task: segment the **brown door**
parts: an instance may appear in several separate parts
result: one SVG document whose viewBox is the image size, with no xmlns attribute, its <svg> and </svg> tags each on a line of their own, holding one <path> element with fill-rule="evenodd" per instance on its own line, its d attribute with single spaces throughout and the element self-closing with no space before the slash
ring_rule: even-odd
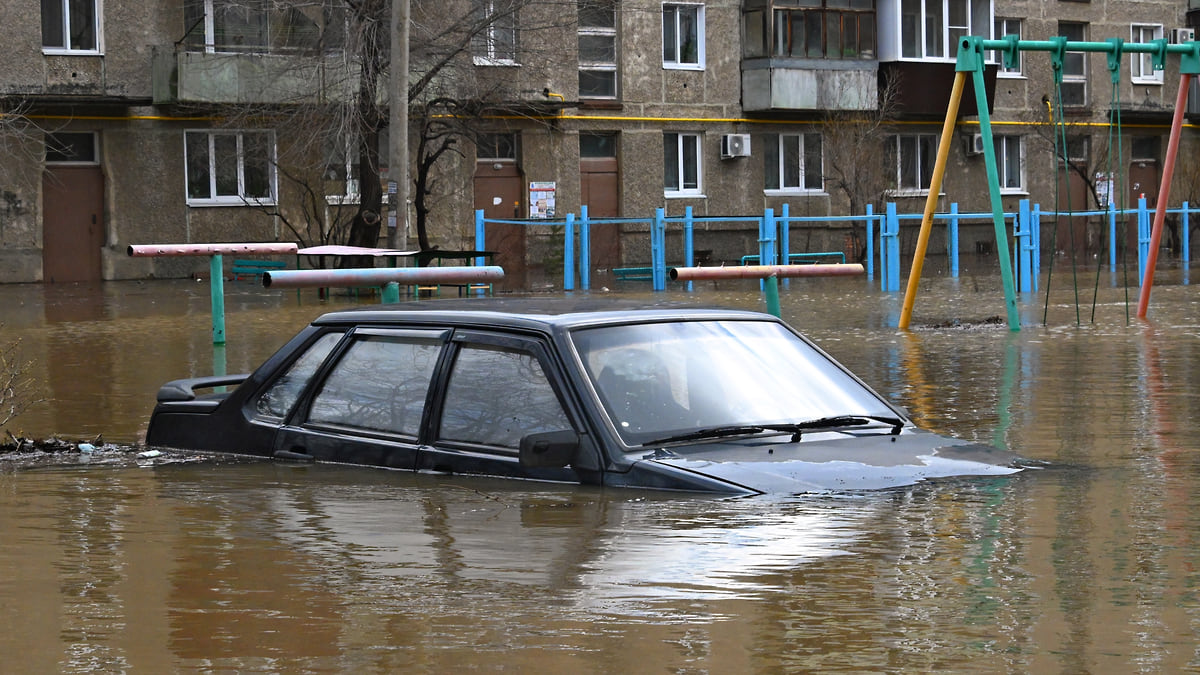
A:
<svg viewBox="0 0 1200 675">
<path fill-rule="evenodd" d="M 1153 223 L 1153 213 L 1157 203 L 1157 193 L 1160 181 L 1158 162 L 1153 160 L 1134 160 L 1130 165 L 1128 180 L 1130 191 L 1128 201 L 1128 208 L 1134 209 L 1138 208 L 1139 199 L 1145 196 L 1149 212 L 1149 223 Z M 1135 214 L 1128 217 L 1124 239 L 1125 245 L 1124 250 L 1129 252 L 1130 256 L 1127 260 L 1136 265 L 1137 257 L 1138 234 L 1137 227 L 1137 215 Z M 1122 251 L 1118 251 L 1118 261 L 1122 260 Z M 1163 246 L 1168 243 L 1164 237 Z"/>
<path fill-rule="evenodd" d="M 97 281 L 101 279 L 101 248 L 104 242 L 103 201 L 104 185 L 101 169 L 97 166 L 54 166 L 45 170 L 43 184 L 43 279 L 47 282 Z"/>
<path fill-rule="evenodd" d="M 1067 252 L 1068 262 L 1083 263 L 1087 258 L 1087 249 L 1088 245 L 1087 232 L 1088 217 L 1084 216 L 1067 217 L 1062 215 L 1058 219 L 1055 249 Z M 1069 181 L 1063 181 L 1064 172 L 1061 166 L 1058 175 L 1060 195 L 1058 201 L 1058 210 L 1064 212 L 1069 210 L 1073 212 L 1085 211 L 1094 208 L 1090 198 L 1090 192 L 1087 184 L 1077 171 L 1069 171 Z"/>
<path fill-rule="evenodd" d="M 474 210 L 483 210 L 485 218 L 510 220 L 522 218 L 524 204 L 523 195 L 523 179 L 517 165 L 512 162 L 499 162 L 486 161 L 478 162 L 474 178 Z M 496 284 L 499 288 L 511 290 L 524 290 L 527 286 L 526 239 L 526 228 L 522 225 L 499 223 L 488 223 L 485 232 L 485 248 L 496 252 L 493 263 L 502 267 L 505 273 L 503 281 Z"/>
<path fill-rule="evenodd" d="M 614 218 L 619 216 L 619 179 L 617 158 L 581 158 L 581 203 L 588 207 L 589 218 Z M 590 227 L 590 258 L 592 274 L 611 274 L 610 269 L 620 266 L 621 254 L 620 226 L 615 223 Z"/>
</svg>

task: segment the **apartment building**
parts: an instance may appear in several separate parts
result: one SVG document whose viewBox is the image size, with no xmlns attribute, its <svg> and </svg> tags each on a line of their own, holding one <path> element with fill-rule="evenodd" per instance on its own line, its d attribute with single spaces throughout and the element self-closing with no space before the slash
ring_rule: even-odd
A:
<svg viewBox="0 0 1200 675">
<path fill-rule="evenodd" d="M 1185 28 L 1200 24 L 1200 0 L 775 0 L 709 1 L 587 0 L 531 3 L 520 0 L 413 0 L 412 83 L 447 62 L 414 97 L 409 133 L 413 174 L 421 161 L 422 116 L 439 100 L 474 101 L 471 133 L 436 161 L 426 193 L 428 241 L 444 249 L 473 248 L 475 209 L 494 219 L 548 219 L 587 206 L 591 217 L 647 217 L 657 209 L 712 218 L 758 215 L 768 208 L 808 216 L 857 215 L 890 199 L 904 212 L 923 208 L 954 72 L 957 38 L 966 35 L 1134 41 L 1189 39 Z M 4 0 L 0 30 L 9 55 L 0 66 L 5 161 L 0 176 L 0 283 L 187 276 L 206 267 L 202 260 L 128 258 L 129 244 L 227 241 L 332 240 L 372 191 L 387 193 L 388 166 L 380 166 L 379 186 L 362 186 L 355 135 L 319 142 L 299 128 L 292 110 L 350 103 L 366 63 L 349 45 L 362 33 L 339 0 L 304 2 L 205 0 L 42 0 L 39 14 Z M 1081 209 L 1118 190 L 1155 199 L 1179 77 L 1177 58 L 1158 71 L 1148 55 L 1126 55 L 1115 92 L 1104 54 L 1068 54 L 1058 89 L 1046 53 L 1024 53 L 1016 65 L 994 56 L 984 72 L 1006 211 L 1025 197 L 1052 209 L 1056 200 Z M 972 212 L 989 209 L 974 99 L 968 87 L 939 203 Z M 495 226 L 488 236 L 518 286 L 544 279 L 547 240 L 535 227 Z M 649 260 L 645 226 L 633 223 L 594 229 L 592 246 L 598 270 Z M 696 243 L 717 261 L 757 251 L 757 227 L 733 221 L 705 223 Z M 838 224 L 793 226 L 793 249 L 862 251 L 862 226 Z M 1061 166 L 1054 158 L 1056 106 L 1067 120 L 1067 152 L 1079 167 L 1055 189 Z M 1200 199 L 1195 167 L 1178 171 L 1170 202 Z M 308 156 L 322 168 L 318 181 L 297 181 L 291 158 Z M 963 238 L 963 251 L 987 251 L 989 225 Z M 1121 152 L 1109 152 L 1108 120 L 1121 115 Z M 1184 156 L 1200 153 L 1194 125 L 1184 133 Z M 1080 221 L 1081 248 L 1098 246 L 1097 234 Z M 1200 120 L 1200 94 L 1192 92 L 1188 121 Z M 375 141 L 386 160 L 385 134 Z M 411 227 L 400 239 L 416 244 Z"/>
</svg>

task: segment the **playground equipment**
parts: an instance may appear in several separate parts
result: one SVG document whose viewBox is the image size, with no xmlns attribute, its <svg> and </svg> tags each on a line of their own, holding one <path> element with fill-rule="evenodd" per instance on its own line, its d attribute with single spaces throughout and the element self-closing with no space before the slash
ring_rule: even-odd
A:
<svg viewBox="0 0 1200 675">
<path fill-rule="evenodd" d="M 669 272 L 670 279 L 680 281 L 730 279 L 763 279 L 768 312 L 777 317 L 781 315 L 778 293 L 778 279 L 800 277 L 852 276 L 864 274 L 864 267 L 860 264 L 835 264 L 769 265 L 749 265 L 734 267 L 694 267 L 672 268 Z"/>
<path fill-rule="evenodd" d="M 443 284 L 456 284 L 470 287 L 489 284 L 504 278 L 504 270 L 498 266 L 463 266 L 458 267 L 369 268 L 353 269 L 326 269 L 271 271 L 263 273 L 262 283 L 265 288 L 277 287 L 288 288 L 316 287 L 320 288 L 382 286 L 381 303 L 399 303 L 399 285 L 419 286 Z"/>
<path fill-rule="evenodd" d="M 934 213 L 940 191 L 967 74 L 971 73 L 975 93 L 999 258 L 1004 289 L 1009 330 L 1019 330 L 1015 293 L 1000 195 L 999 179 L 984 80 L 984 50 L 994 50 L 1002 54 L 1006 65 L 1016 67 L 1020 51 L 1043 51 L 1050 52 L 1057 90 L 1061 91 L 1064 55 L 1068 52 L 1099 52 L 1108 54 L 1108 65 L 1115 85 L 1119 80 L 1121 58 L 1124 53 L 1142 53 L 1151 55 L 1154 70 L 1163 70 L 1167 54 L 1180 54 L 1180 82 L 1149 245 L 1149 251 L 1138 306 L 1138 317 L 1144 319 L 1149 299 L 1181 131 L 1187 93 L 1192 78 L 1200 72 L 1200 43 L 1168 44 L 1166 40 L 1156 40 L 1149 43 L 1127 43 L 1118 37 L 1102 42 L 1072 42 L 1061 36 L 1043 41 L 1020 40 L 1013 34 L 999 40 L 989 40 L 974 36 L 964 36 L 959 41 L 955 77 L 944 123 L 899 325 L 901 329 L 908 329 Z"/>
<path fill-rule="evenodd" d="M 223 269 L 223 255 L 280 255 L 297 254 L 298 246 L 293 243 L 218 243 L 214 244 L 129 245 L 127 252 L 130 257 L 210 256 L 210 290 L 211 294 L 213 345 L 222 345 L 226 343 L 224 310 Z"/>
</svg>

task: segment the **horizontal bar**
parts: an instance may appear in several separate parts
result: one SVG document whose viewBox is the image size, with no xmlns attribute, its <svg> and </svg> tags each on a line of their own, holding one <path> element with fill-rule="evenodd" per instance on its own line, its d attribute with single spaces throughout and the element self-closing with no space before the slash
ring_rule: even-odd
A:
<svg viewBox="0 0 1200 675">
<path fill-rule="evenodd" d="M 228 243 L 206 244 L 197 243 L 193 244 L 137 245 L 130 245 L 127 250 L 128 255 L 134 257 L 206 256 L 217 255 L 275 255 L 296 254 L 298 247 L 296 243 Z"/>
<path fill-rule="evenodd" d="M 1108 42 L 1080 41 L 1065 41 L 1064 46 L 1064 52 L 1092 52 L 1113 53 L 1116 48 L 1114 43 Z M 1056 41 L 1036 40 L 1017 40 L 1016 44 L 1019 51 L 1058 51 L 1060 43 Z M 1159 51 L 1160 46 L 1154 42 L 1144 43 L 1123 42 L 1120 46 L 1121 52 L 1152 53 Z M 980 41 L 982 49 L 1006 51 L 1011 48 L 1011 42 L 1007 40 L 984 39 Z M 1166 49 L 1167 53 L 1188 54 L 1194 53 L 1195 49 L 1194 43 L 1181 43 L 1177 44 L 1167 44 Z"/>
<path fill-rule="evenodd" d="M 345 287 L 378 286 L 394 282 L 402 285 L 437 284 L 463 284 L 489 282 L 504 279 L 504 270 L 498 266 L 463 266 L 459 267 L 423 267 L 294 270 L 263 272 L 263 287 L 297 288 L 304 287 Z"/>
<path fill-rule="evenodd" d="M 730 267 L 679 267 L 670 269 L 669 275 L 672 280 L 684 281 L 744 278 L 749 279 L 764 279 L 772 277 L 794 278 L 799 277 L 850 276 L 865 274 L 864 267 L 860 264 L 804 264 L 800 265 L 757 265 Z"/>
</svg>

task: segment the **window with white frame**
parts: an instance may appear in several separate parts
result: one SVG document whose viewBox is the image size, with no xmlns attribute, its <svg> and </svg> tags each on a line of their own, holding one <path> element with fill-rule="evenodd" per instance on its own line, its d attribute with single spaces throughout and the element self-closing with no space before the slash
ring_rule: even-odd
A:
<svg viewBox="0 0 1200 675">
<path fill-rule="evenodd" d="M 1148 53 L 1131 53 L 1132 82 L 1136 84 L 1163 84 L 1163 71 L 1153 69 L 1153 56 Z M 1147 43 L 1164 38 L 1163 25 L 1135 24 L 1131 28 L 1131 41 L 1137 43 Z"/>
<path fill-rule="evenodd" d="M 696 133 L 665 132 L 664 137 L 664 190 L 667 195 L 700 195 L 702 190 L 701 179 L 702 172 L 701 161 L 701 135 Z"/>
<path fill-rule="evenodd" d="M 765 186 L 767 190 L 792 191 L 823 191 L 822 136 L 818 133 L 804 133 L 802 134 L 775 134 L 770 136 L 765 146 Z"/>
<path fill-rule="evenodd" d="M 184 23 L 188 32 L 181 41 L 190 49 L 209 52 L 262 53 L 328 52 L 341 49 L 345 46 L 347 23 L 347 9 L 340 0 L 318 0 L 302 9 L 290 3 L 278 3 L 271 0 L 184 0 Z"/>
<path fill-rule="evenodd" d="M 989 37 L 992 26 L 992 0 L 901 0 L 901 46 L 903 58 L 926 59 L 954 59 L 957 55 L 958 39 L 967 35 Z"/>
<path fill-rule="evenodd" d="M 1012 34 L 1019 40 L 1022 35 L 1022 20 L 1014 18 L 996 18 L 995 23 L 994 35 L 999 39 Z M 1022 75 L 1023 52 L 1017 50 L 1016 57 L 1016 63 L 1014 67 L 1007 67 L 1003 52 L 993 51 L 993 57 L 999 64 L 998 75 L 1014 77 Z"/>
<path fill-rule="evenodd" d="M 702 70 L 705 62 L 704 43 L 704 5 L 688 4 L 663 4 L 663 68 L 695 69 Z"/>
<path fill-rule="evenodd" d="M 1088 97 L 1087 86 L 1087 58 L 1085 53 L 1067 51 L 1063 57 L 1063 66 L 1061 90 L 1062 105 L 1066 107 L 1079 107 L 1086 106 Z M 1058 35 L 1064 37 L 1073 42 L 1086 41 L 1087 31 L 1087 24 L 1075 22 L 1058 22 Z"/>
<path fill-rule="evenodd" d="M 482 24 L 481 29 L 472 37 L 472 53 L 476 65 L 516 65 L 517 33 L 517 5 L 511 0 L 476 0 L 476 19 Z"/>
<path fill-rule="evenodd" d="M 99 36 L 100 10 L 99 0 L 41 0 L 42 39 L 43 51 L 49 53 L 75 53 L 96 54 L 100 52 Z"/>
<path fill-rule="evenodd" d="M 615 99 L 617 95 L 617 63 L 616 59 L 617 27 L 617 0 L 578 0 L 578 27 L 579 98 L 584 99 Z"/>
<path fill-rule="evenodd" d="M 892 137 L 887 148 L 890 162 L 895 166 L 895 189 L 899 192 L 914 192 L 927 191 L 931 183 L 938 145 L 938 136 L 934 134 L 903 134 Z"/>
<path fill-rule="evenodd" d="M 273 131 L 202 131 L 185 131 L 185 154 L 187 201 L 189 205 L 216 205 L 267 204 L 274 203 L 275 187 L 275 148 Z"/>
<path fill-rule="evenodd" d="M 993 141 L 1001 191 L 1020 192 L 1025 191 L 1024 174 L 1024 157 L 1023 138 L 1017 135 L 993 135 Z"/>
</svg>

